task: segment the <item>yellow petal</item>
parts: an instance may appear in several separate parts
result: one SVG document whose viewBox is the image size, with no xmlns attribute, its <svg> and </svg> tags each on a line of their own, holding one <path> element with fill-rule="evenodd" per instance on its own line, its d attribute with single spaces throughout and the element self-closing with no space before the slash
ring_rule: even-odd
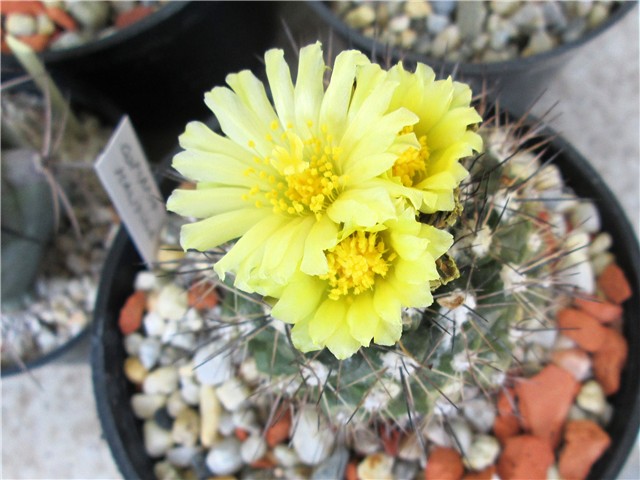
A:
<svg viewBox="0 0 640 480">
<path fill-rule="evenodd" d="M 286 129 L 289 124 L 293 125 L 295 121 L 294 92 L 294 87 L 291 78 L 289 67 L 284 58 L 284 52 L 280 49 L 271 49 L 266 52 L 264 57 L 267 76 L 275 108 L 279 118 L 281 128 Z"/>
<path fill-rule="evenodd" d="M 327 210 L 327 214 L 335 223 L 344 223 L 346 230 L 354 226 L 371 227 L 377 224 L 381 224 L 388 219 L 395 217 L 396 212 L 395 207 L 387 191 L 379 188 L 372 188 L 368 189 L 353 189 L 343 192 L 333 203 Z"/>
<path fill-rule="evenodd" d="M 184 249 L 195 249 L 201 251 L 205 251 L 216 247 L 228 241 L 239 237 L 246 233 L 248 230 L 260 220 L 264 218 L 264 212 L 258 209 L 253 208 L 233 211 L 224 213 L 204 220 L 182 226 L 181 230 L 180 239 L 181 244 Z"/>
<path fill-rule="evenodd" d="M 252 187 L 256 183 L 255 180 L 244 174 L 248 164 L 243 163 L 241 157 L 230 157 L 222 154 L 206 153 L 202 153 L 189 150 L 184 150 L 173 157 L 172 167 L 174 168 L 186 178 L 199 182 L 210 182 L 220 185 Z"/>
<path fill-rule="evenodd" d="M 320 42 L 315 43 L 304 47 L 300 51 L 297 77 L 294 92 L 294 98 L 296 121 L 296 130 L 305 139 L 310 136 L 308 122 L 317 126 L 320 107 L 324 93 L 323 77 L 325 68 L 321 46 Z"/>
<path fill-rule="evenodd" d="M 379 316 L 386 322 L 392 322 L 400 316 L 401 306 L 396 290 L 387 282 L 377 282 L 375 290 L 373 300 L 374 307 Z"/>
<path fill-rule="evenodd" d="M 190 190 L 178 189 L 174 190 L 167 201 L 167 210 L 189 217 L 204 218 L 220 214 L 229 211 L 242 209 L 247 207 L 247 201 L 241 199 L 243 194 L 247 192 L 247 189 L 235 187 L 219 187 L 213 188 Z"/>
<path fill-rule="evenodd" d="M 336 330 L 326 342 L 326 346 L 339 361 L 350 357 L 359 350 L 361 344 L 351 336 L 349 327 L 344 321 Z"/>
<path fill-rule="evenodd" d="M 291 337 L 293 345 L 299 350 L 305 353 L 312 351 L 319 350 L 323 348 L 322 344 L 315 343 L 311 338 L 309 334 L 309 320 L 305 320 L 296 323 L 291 330 Z"/>
<path fill-rule="evenodd" d="M 294 324 L 310 317 L 317 308 L 323 296 L 325 289 L 325 283 L 315 277 L 307 275 L 297 275 L 294 279 L 285 286 L 281 296 L 273 308 L 271 314 L 273 317 L 288 323 Z"/>
<path fill-rule="evenodd" d="M 321 344 L 325 342 L 338 328 L 342 323 L 346 323 L 346 319 L 347 307 L 345 302 L 325 299 L 320 305 L 315 314 L 309 323 L 309 333 L 310 337 L 314 343 Z"/>
<path fill-rule="evenodd" d="M 328 269 L 328 265 L 324 251 L 336 245 L 338 241 L 338 225 L 332 221 L 327 215 L 323 215 L 312 227 L 306 239 L 304 247 L 304 254 L 301 266 L 301 270 L 309 275 L 321 275 L 327 273 Z"/>
<path fill-rule="evenodd" d="M 259 119 L 264 125 L 269 126 L 274 122 L 278 123 L 278 119 L 274 110 L 265 92 L 264 85 L 253 73 L 248 70 L 244 70 L 238 73 L 231 74 L 226 77 L 226 81 L 238 96 L 243 103 L 255 114 L 256 119 Z"/>
<path fill-rule="evenodd" d="M 363 346 L 368 347 L 373 336 L 377 328 L 377 325 L 380 319 L 374 308 L 372 295 L 368 293 L 363 293 L 355 297 L 349 309 L 347 317 L 351 336 L 359 342 Z"/>
</svg>

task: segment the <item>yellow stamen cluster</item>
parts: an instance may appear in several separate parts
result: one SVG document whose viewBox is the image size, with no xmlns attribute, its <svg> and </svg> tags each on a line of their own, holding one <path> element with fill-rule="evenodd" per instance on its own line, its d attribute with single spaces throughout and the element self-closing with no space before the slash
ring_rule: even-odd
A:
<svg viewBox="0 0 640 480">
<path fill-rule="evenodd" d="M 377 236 L 376 232 L 357 231 L 343 240 L 339 244 L 327 251 L 326 256 L 329 267 L 329 272 L 319 278 L 328 281 L 331 288 L 328 297 L 333 300 L 338 300 L 341 296 L 352 295 L 357 295 L 373 288 L 377 276 L 385 277 L 388 271 L 390 262 L 395 258 L 396 254 L 392 253 L 385 256 L 387 252 L 383 240 Z"/>
<path fill-rule="evenodd" d="M 318 215 L 324 211 L 337 195 L 340 184 L 340 177 L 335 170 L 335 166 L 339 160 L 340 149 L 331 145 L 333 140 L 329 134 L 322 138 L 313 137 L 303 143 L 304 147 L 297 151 L 291 146 L 291 151 L 285 152 L 283 146 L 277 146 L 279 159 L 293 155 L 300 158 L 291 158 L 288 164 L 302 165 L 306 166 L 302 170 L 287 174 L 277 169 L 269 156 L 262 160 L 255 158 L 259 171 L 251 167 L 245 171 L 245 175 L 255 176 L 261 181 L 259 186 L 254 186 L 247 194 L 243 195 L 243 199 L 247 200 L 259 193 L 264 193 L 265 201 L 272 206 L 274 213 L 283 213 L 293 215 L 307 214 L 312 213 Z M 255 201 L 257 208 L 264 205 L 259 199 Z M 273 173 L 277 175 L 277 180 Z"/>
<path fill-rule="evenodd" d="M 407 187 L 412 187 L 418 183 L 423 179 L 426 172 L 426 167 L 429 156 L 429 150 L 426 143 L 426 136 L 422 135 L 419 139 L 422 148 L 418 149 L 411 147 L 404 151 L 397 159 L 392 168 L 392 172 L 394 176 L 399 177 L 403 185 Z"/>
</svg>

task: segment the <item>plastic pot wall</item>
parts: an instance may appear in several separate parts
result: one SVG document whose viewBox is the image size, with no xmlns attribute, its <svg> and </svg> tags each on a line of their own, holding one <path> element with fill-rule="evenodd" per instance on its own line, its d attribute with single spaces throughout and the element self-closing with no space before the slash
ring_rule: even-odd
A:
<svg viewBox="0 0 640 480">
<path fill-rule="evenodd" d="M 607 429 L 612 439 L 611 446 L 590 472 L 589 479 L 615 478 L 623 467 L 635 442 L 640 424 L 640 324 L 637 320 L 640 316 L 640 250 L 633 230 L 617 200 L 590 164 L 569 144 L 550 130 L 543 133 L 552 139 L 545 158 L 558 154 L 554 161 L 562 171 L 565 181 L 579 196 L 593 200 L 600 213 L 603 231 L 609 232 L 613 238 L 612 250 L 630 282 L 634 296 L 624 304 L 624 334 L 629 344 L 629 357 L 622 373 L 620 392 L 609 399 L 614 409 L 614 415 Z M 125 231 L 121 228 L 107 260 L 98 294 L 92 331 L 92 347 L 91 358 L 94 389 L 100 419 L 106 438 L 118 467 L 125 478 L 152 478 L 152 461 L 145 452 L 140 421 L 134 416 L 130 403 L 134 388 L 125 377 L 122 366 L 126 357 L 123 345 L 123 337 L 117 325 L 119 312 L 128 296 L 132 293 L 135 274 L 142 269 L 142 263 Z M 166 195 L 171 186 L 165 181 L 163 190 Z"/>
<path fill-rule="evenodd" d="M 375 54 L 381 60 L 390 59 L 393 64 L 401 60 L 407 68 L 413 68 L 418 61 L 431 66 L 439 77 L 443 78 L 454 74 L 456 79 L 469 83 L 474 92 L 482 92 L 486 88 L 489 95 L 500 100 L 502 104 L 516 111 L 523 111 L 531 106 L 544 92 L 551 81 L 570 60 L 577 50 L 613 26 L 636 6 L 637 2 L 631 1 L 622 2 L 604 22 L 578 39 L 561 45 L 549 51 L 527 57 L 506 61 L 490 63 L 455 63 L 432 58 L 398 48 L 393 48 L 361 34 L 344 23 L 331 9 L 331 2 L 311 1 L 307 4 L 329 28 L 332 33 L 340 37 L 348 46 L 357 48 L 371 56 Z"/>
</svg>

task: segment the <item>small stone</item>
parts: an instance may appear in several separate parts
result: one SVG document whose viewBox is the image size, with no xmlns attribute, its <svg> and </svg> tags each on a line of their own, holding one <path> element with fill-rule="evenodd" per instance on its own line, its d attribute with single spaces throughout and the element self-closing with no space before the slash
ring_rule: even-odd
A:
<svg viewBox="0 0 640 480">
<path fill-rule="evenodd" d="M 404 436 L 400 442 L 398 449 L 398 458 L 412 462 L 421 460 L 425 457 L 425 453 L 416 432 L 410 432 L 408 435 Z"/>
<path fill-rule="evenodd" d="M 149 373 L 145 379 L 143 385 L 143 391 L 148 394 L 164 394 L 168 395 L 178 388 L 178 373 L 175 367 L 168 366 L 159 368 Z"/>
<path fill-rule="evenodd" d="M 145 449 L 149 456 L 156 458 L 162 456 L 171 448 L 173 444 L 171 432 L 161 428 L 152 420 L 147 420 L 143 426 L 143 434 Z"/>
<path fill-rule="evenodd" d="M 166 403 L 166 396 L 159 394 L 147 394 L 137 393 L 132 396 L 131 401 L 132 410 L 137 418 L 144 419 L 151 419 L 157 410 L 163 407 Z"/>
<path fill-rule="evenodd" d="M 224 351 L 220 353 L 224 346 L 221 342 L 212 342 L 198 349 L 194 355 L 193 360 L 195 367 L 195 374 L 199 382 L 205 385 L 218 386 L 227 380 L 232 377 L 232 370 L 231 359 L 228 352 Z"/>
<path fill-rule="evenodd" d="M 326 459 L 329 455 L 334 445 L 335 439 L 335 435 L 327 424 L 326 419 L 318 414 L 315 408 L 310 406 L 304 406 L 298 413 L 298 417 L 294 425 L 296 425 L 292 437 L 291 442 L 296 452 L 303 463 L 307 465 L 317 465 Z"/>
<path fill-rule="evenodd" d="M 583 18 L 575 18 L 570 20 L 567 26 L 561 35 L 562 40 L 566 43 L 575 41 L 579 39 L 585 32 L 587 28 L 587 21 Z"/>
<path fill-rule="evenodd" d="M 35 34 L 37 31 L 37 23 L 35 18 L 31 15 L 19 13 L 12 13 L 6 16 L 4 24 L 7 32 L 15 36 L 26 36 Z"/>
<path fill-rule="evenodd" d="M 349 458 L 349 451 L 344 447 L 338 446 L 328 458 L 315 468 L 311 476 L 311 480 L 341 479 L 345 477 L 345 472 Z"/>
<path fill-rule="evenodd" d="M 97 31 L 106 25 L 109 17 L 109 6 L 107 2 L 98 2 L 74 0 L 76 1 L 66 2 L 66 9 L 82 26 L 89 30 Z"/>
<path fill-rule="evenodd" d="M 587 24 L 589 29 L 593 29 L 602 23 L 609 15 L 609 6 L 601 3 L 597 3 L 593 5 L 593 6 L 588 16 Z"/>
<path fill-rule="evenodd" d="M 485 18 L 487 14 L 484 2 L 476 1 L 463 1 L 458 3 L 458 7 L 456 17 L 456 22 L 459 28 L 460 34 L 463 39 L 472 39 L 478 36 L 482 31 Z"/>
<path fill-rule="evenodd" d="M 599 212 L 591 202 L 581 202 L 571 211 L 570 218 L 573 227 L 582 231 L 595 234 L 601 230 L 601 225 Z"/>
<path fill-rule="evenodd" d="M 272 452 L 274 457 L 279 465 L 283 467 L 293 467 L 299 464 L 300 462 L 299 458 L 294 449 L 282 444 L 279 444 L 274 447 Z"/>
<path fill-rule="evenodd" d="M 174 423 L 173 418 L 169 414 L 165 406 L 157 409 L 153 416 L 153 418 L 157 425 L 161 428 L 171 431 Z"/>
<path fill-rule="evenodd" d="M 242 466 L 241 449 L 241 445 L 239 441 L 233 438 L 227 438 L 215 443 L 209 451 L 206 457 L 206 464 L 210 471 L 216 475 L 230 475 L 239 470 Z"/>
<path fill-rule="evenodd" d="M 401 15 L 391 19 L 388 25 L 388 29 L 392 32 L 396 33 L 400 33 L 409 28 L 410 22 L 410 18 L 406 15 Z"/>
<path fill-rule="evenodd" d="M 185 403 L 193 406 L 198 405 L 200 399 L 201 387 L 196 381 L 193 377 L 180 376 L 180 394 Z"/>
<path fill-rule="evenodd" d="M 172 283 L 166 285 L 160 290 L 155 307 L 157 314 L 168 320 L 179 320 L 186 314 L 188 307 L 188 295 L 186 290 Z"/>
<path fill-rule="evenodd" d="M 173 465 L 180 468 L 186 468 L 192 465 L 194 457 L 201 451 L 198 447 L 179 446 L 170 449 L 166 454 L 167 460 Z"/>
<path fill-rule="evenodd" d="M 408 29 L 400 32 L 400 46 L 405 49 L 411 49 L 415 43 L 417 38 L 417 33 L 413 30 Z"/>
<path fill-rule="evenodd" d="M 508 16 L 515 12 L 519 6 L 520 6 L 521 2 L 516 0 L 491 0 L 490 5 L 491 11 L 503 16 Z"/>
<path fill-rule="evenodd" d="M 611 235 L 607 232 L 601 232 L 594 237 L 590 244 L 588 248 L 588 252 L 589 256 L 594 256 L 603 252 L 607 252 L 611 248 L 613 241 Z"/>
<path fill-rule="evenodd" d="M 145 338 L 139 333 L 135 332 L 124 337 L 124 348 L 128 355 L 133 356 L 138 356 L 139 354 L 140 346 Z"/>
<path fill-rule="evenodd" d="M 226 410 L 232 412 L 238 409 L 243 404 L 250 394 L 248 387 L 241 382 L 238 378 L 234 377 L 226 381 L 216 389 L 216 392 L 220 401 Z"/>
<path fill-rule="evenodd" d="M 412 19 L 418 19 L 426 17 L 431 14 L 433 10 L 431 4 L 424 0 L 412 0 L 404 2 L 404 12 Z"/>
<path fill-rule="evenodd" d="M 45 14 L 39 14 L 36 18 L 36 26 L 38 34 L 46 35 L 50 35 L 54 33 L 56 29 L 55 25 L 49 17 Z"/>
<path fill-rule="evenodd" d="M 536 3 L 527 2 L 523 2 L 522 7 L 517 10 L 509 20 L 515 25 L 525 34 L 535 34 L 533 33 L 544 31 L 545 21 L 544 14 L 540 5 Z"/>
<path fill-rule="evenodd" d="M 612 253 L 608 252 L 603 252 L 596 255 L 591 259 L 591 263 L 593 270 L 593 272 L 596 277 L 600 275 L 606 268 L 609 265 L 615 261 L 615 257 Z"/>
<path fill-rule="evenodd" d="M 366 457 L 358 464 L 357 470 L 358 478 L 365 479 L 391 479 L 394 461 L 393 457 L 380 452 L 380 453 L 373 454 Z"/>
<path fill-rule="evenodd" d="M 216 439 L 221 416 L 222 409 L 214 388 L 210 386 L 203 385 L 200 390 L 200 414 L 201 418 L 200 435 L 200 441 L 203 446 L 208 447 L 212 446 Z"/>
<path fill-rule="evenodd" d="M 446 53 L 455 49 L 460 44 L 460 33 L 458 27 L 454 24 L 447 27 L 435 37 L 431 49 L 433 57 L 442 58 Z"/>
<path fill-rule="evenodd" d="M 152 272 L 147 270 L 143 270 L 136 274 L 134 282 L 134 290 L 150 291 L 158 287 L 158 277 Z"/>
<path fill-rule="evenodd" d="M 529 56 L 545 52 L 555 47 L 556 43 L 555 39 L 551 36 L 544 30 L 541 30 L 536 32 L 531 36 L 527 45 L 522 52 L 523 57 Z"/>
<path fill-rule="evenodd" d="M 155 477 L 159 480 L 181 480 L 180 473 L 176 469 L 170 462 L 166 461 L 159 461 L 153 466 L 153 470 Z"/>
<path fill-rule="evenodd" d="M 392 478 L 397 479 L 414 479 L 419 477 L 417 476 L 420 465 L 416 462 L 396 460 L 393 467 L 392 474 Z"/>
<path fill-rule="evenodd" d="M 428 16 L 426 20 L 426 25 L 427 31 L 435 35 L 443 31 L 450 23 L 449 17 L 444 15 L 433 14 Z"/>
<path fill-rule="evenodd" d="M 189 447 L 193 447 L 197 444 L 200 433 L 201 421 L 200 415 L 193 409 L 189 408 L 185 408 L 178 413 L 172 428 L 172 438 L 176 444 Z"/>
<path fill-rule="evenodd" d="M 431 1 L 430 4 L 433 10 L 436 14 L 448 16 L 452 14 L 455 9 L 458 2 L 454 0 L 439 0 L 435 1 Z"/>
<path fill-rule="evenodd" d="M 594 274 L 591 263 L 583 260 L 577 263 L 571 259 L 580 258 L 570 256 L 572 255 L 568 255 L 559 262 L 559 272 L 557 279 L 560 283 L 563 283 L 569 286 L 573 286 L 579 290 L 584 294 L 589 294 L 593 295 L 595 292 L 595 285 Z"/>
<path fill-rule="evenodd" d="M 146 332 L 148 336 L 155 337 L 162 337 L 167 327 L 167 321 L 156 312 L 147 312 L 143 318 L 143 324 Z"/>
<path fill-rule="evenodd" d="M 182 397 L 180 391 L 175 391 L 168 397 L 166 406 L 168 412 L 171 416 L 175 418 L 183 409 L 188 408 L 187 404 Z"/>
<path fill-rule="evenodd" d="M 257 416 L 254 410 L 248 409 L 243 410 L 239 410 L 233 411 L 231 415 L 233 422 L 234 428 L 240 428 L 246 431 L 254 433 L 260 432 L 261 428 L 258 422 Z"/>
<path fill-rule="evenodd" d="M 463 411 L 466 418 L 476 431 L 483 433 L 487 433 L 492 429 L 496 415 L 496 408 L 494 403 L 483 397 L 479 397 L 465 402 L 463 406 Z"/>
<path fill-rule="evenodd" d="M 155 338 L 146 337 L 141 340 L 138 349 L 138 357 L 143 365 L 147 370 L 151 370 L 158 362 L 162 349 L 161 342 Z"/>
<path fill-rule="evenodd" d="M 256 434 L 252 434 L 241 444 L 241 458 L 246 464 L 250 464 L 264 457 L 267 452 L 267 444 L 262 435 Z"/>
<path fill-rule="evenodd" d="M 499 441 L 495 437 L 487 435 L 478 435 L 473 441 L 463 457 L 463 461 L 468 468 L 477 471 L 483 470 L 491 465 L 493 465 L 499 454 L 501 449 Z"/>
<path fill-rule="evenodd" d="M 598 382 L 594 380 L 590 380 L 583 384 L 577 397 L 576 400 L 577 405 L 584 410 L 597 416 L 600 416 L 604 414 L 607 406 L 606 397 L 602 388 Z"/>
<path fill-rule="evenodd" d="M 364 4 L 352 10 L 346 15 L 344 19 L 347 24 L 348 25 L 353 28 L 358 29 L 362 28 L 372 23 L 375 19 L 375 11 L 370 5 Z"/>
<path fill-rule="evenodd" d="M 88 39 L 87 36 L 80 32 L 76 31 L 65 31 L 55 38 L 47 47 L 51 50 L 63 50 L 72 48 L 80 46 L 86 43 Z"/>
<path fill-rule="evenodd" d="M 545 21 L 551 31 L 557 32 L 563 30 L 567 25 L 567 19 L 562 9 L 558 3 L 554 1 L 547 1 L 542 3 L 543 15 L 544 15 Z"/>
</svg>

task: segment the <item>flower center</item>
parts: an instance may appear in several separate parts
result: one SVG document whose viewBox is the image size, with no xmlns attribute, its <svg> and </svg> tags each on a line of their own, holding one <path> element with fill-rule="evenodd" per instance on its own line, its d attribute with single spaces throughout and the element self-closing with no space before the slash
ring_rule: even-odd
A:
<svg viewBox="0 0 640 480">
<path fill-rule="evenodd" d="M 426 172 L 426 164 L 429 158 L 429 151 L 426 142 L 426 136 L 418 138 L 422 148 L 418 149 L 410 147 L 401 154 L 392 167 L 392 172 L 394 176 L 399 177 L 403 185 L 407 187 L 412 187 L 417 184 L 423 179 Z"/>
<path fill-rule="evenodd" d="M 352 294 L 356 295 L 373 288 L 377 276 L 385 277 L 388 271 L 390 263 L 395 257 L 395 253 L 388 253 L 383 240 L 377 236 L 377 232 L 368 232 L 358 231 L 343 240 L 337 245 L 326 252 L 329 269 L 328 273 L 320 276 L 321 279 L 328 281 L 330 287 L 329 298 L 337 301 L 341 296 Z"/>
<path fill-rule="evenodd" d="M 255 195 L 261 196 L 272 206 L 274 213 L 297 215 L 311 214 L 320 215 L 336 197 L 340 186 L 340 177 L 335 168 L 339 161 L 340 149 L 332 145 L 334 140 L 322 129 L 323 136 L 319 138 L 314 136 L 304 142 L 289 129 L 284 133 L 282 139 L 288 142 L 287 147 L 275 144 L 271 155 L 261 160 L 256 158 L 260 171 L 250 168 L 245 171 L 245 175 L 256 175 L 261 183 L 253 187 L 246 196 L 246 200 Z M 260 207 L 265 204 L 257 199 L 256 206 Z"/>
</svg>

